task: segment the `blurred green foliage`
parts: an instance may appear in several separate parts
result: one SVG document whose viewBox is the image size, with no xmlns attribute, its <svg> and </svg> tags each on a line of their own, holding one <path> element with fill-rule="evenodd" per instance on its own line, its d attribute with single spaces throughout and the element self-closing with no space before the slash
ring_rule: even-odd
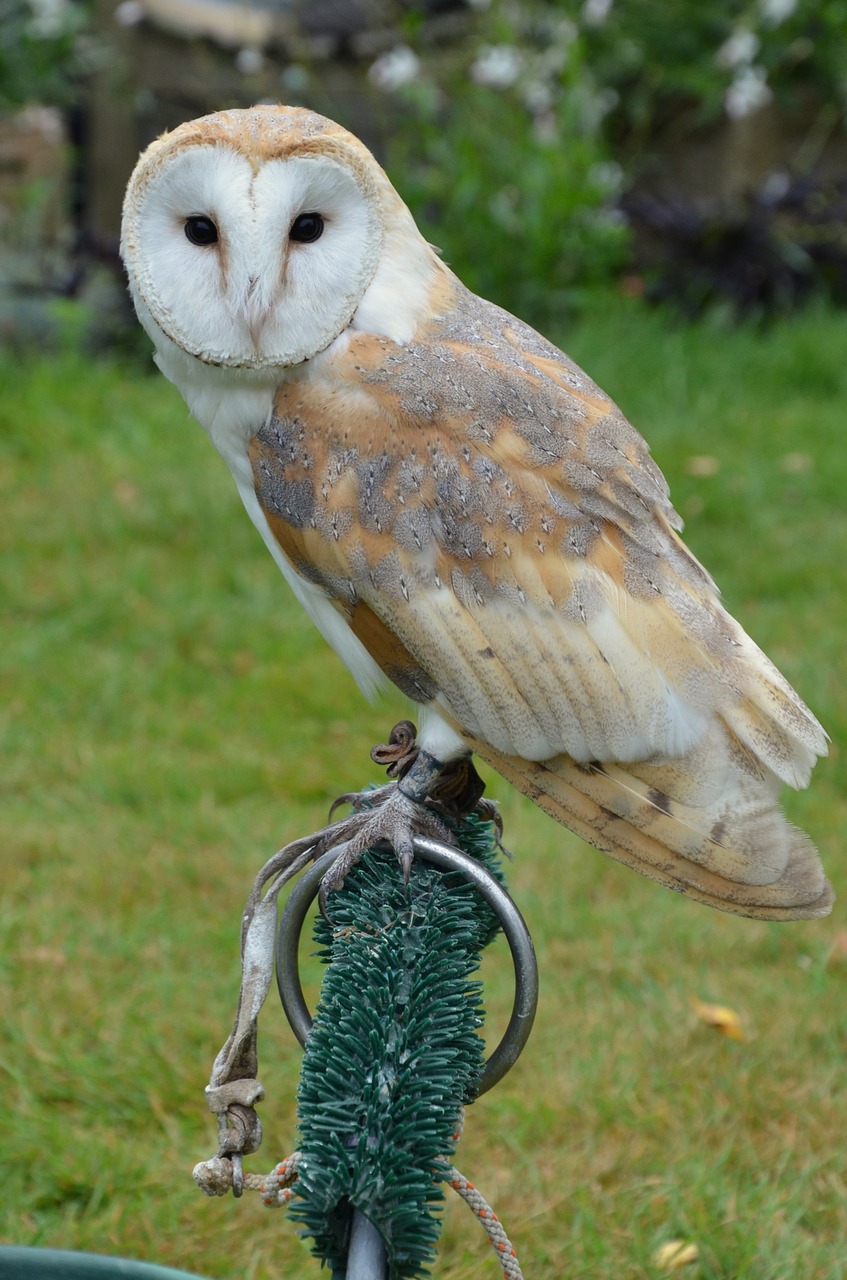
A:
<svg viewBox="0 0 847 1280">
<path fill-rule="evenodd" d="M 8 111 L 33 103 L 65 106 L 76 98 L 81 80 L 98 62 L 97 44 L 91 35 L 89 6 L 82 0 L 0 0 L 0 111 Z"/>
<path fill-rule="evenodd" d="M 399 108 L 388 147 L 388 166 L 424 229 L 471 287 L 541 325 L 555 324 L 579 302 L 583 288 L 631 263 L 631 227 L 621 211 L 621 197 L 654 161 L 657 148 L 682 142 L 696 130 L 751 116 L 773 101 L 780 107 L 780 122 L 801 139 L 802 177 L 808 178 L 830 137 L 843 127 L 847 94 L 847 4 L 842 0 L 680 0 L 671 7 L 659 0 L 561 0 L 557 3 L 494 1 L 478 8 L 467 37 L 447 47 L 433 44 L 430 28 L 418 19 L 407 20 L 404 44 L 378 59 L 369 73 L 378 89 L 393 96 Z M 767 243 L 756 269 L 766 276 L 752 306 L 765 310 L 828 288 L 833 262 L 821 268 L 806 251 L 819 193 L 812 182 L 809 206 L 782 220 L 775 240 L 768 225 L 772 201 L 754 202 L 741 216 L 744 240 Z M 734 299 L 738 211 L 721 210 L 708 225 L 705 245 L 690 245 L 688 206 L 673 212 L 667 243 L 673 253 L 676 226 L 700 280 L 698 297 L 729 294 L 731 307 L 748 314 L 751 309 L 749 279 L 743 279 L 743 298 Z M 787 263 L 803 277 L 796 287 L 782 285 Z M 727 254 L 721 249 L 724 218 L 729 218 Z M 836 270 L 847 279 L 847 260 Z"/>
<path fill-rule="evenodd" d="M 370 76 L 378 87 L 395 95 L 400 111 L 388 144 L 388 166 L 424 231 L 473 290 L 534 321 L 556 322 L 571 310 L 582 288 L 619 270 L 625 264 L 628 238 L 625 222 L 614 206 L 622 178 L 602 125 L 612 101 L 591 72 L 584 35 L 561 6 L 495 6 L 481 16 L 474 36 L 446 52 L 407 49 L 405 62 L 396 49 L 373 65 Z"/>
<path fill-rule="evenodd" d="M 420 9 L 399 0 L 393 11 L 397 41 L 367 71 L 384 120 L 388 103 L 387 167 L 425 232 L 470 287 L 543 328 L 555 327 L 583 305 L 586 292 L 602 281 L 662 259 L 653 292 L 691 315 L 718 305 L 737 317 L 791 309 L 817 292 L 839 302 L 847 295 L 847 243 L 843 231 L 847 182 L 822 185 L 817 164 L 834 137 L 842 137 L 843 167 L 847 168 L 847 0 L 613 0 L 467 0 L 464 13 L 426 19 Z M 80 101 L 89 74 L 115 56 L 108 27 L 95 31 L 90 4 L 83 0 L 0 0 L 0 111 L 32 101 L 66 106 Z M 776 189 L 760 176 L 734 203 L 718 197 L 707 209 L 682 190 L 664 206 L 648 208 L 627 199 L 658 159 L 671 170 L 688 138 L 755 115 L 771 103 L 779 108 L 775 128 L 793 139 Z M 279 96 L 291 97 L 292 72 L 303 78 L 298 99 L 345 120 L 344 106 L 322 96 L 323 62 L 285 67 Z"/>
<path fill-rule="evenodd" d="M 566 150 L 534 135 L 530 121 L 514 127 L 511 106 L 500 98 L 482 102 L 485 91 L 474 85 L 452 109 L 448 130 L 434 116 L 420 120 L 414 131 L 401 131 L 391 144 L 391 168 L 422 229 L 472 290 L 523 316 L 563 316 L 573 307 L 578 288 L 616 271 L 626 260 L 627 233 L 622 218 L 610 207 L 602 169 L 604 149 L 598 139 L 576 130 Z"/>
<path fill-rule="evenodd" d="M 619 139 L 629 137 L 635 164 L 639 147 L 651 141 L 658 129 L 674 124 L 682 107 L 692 111 L 691 123 L 715 122 L 725 114 L 739 119 L 775 99 L 786 116 L 808 117 L 823 109 L 832 127 L 843 119 L 847 101 L 847 4 L 840 0 L 677 0 L 671 7 L 658 0 L 626 0 L 608 6 L 604 20 L 590 24 L 585 34 L 590 62 L 597 79 L 615 92 L 618 101 L 607 122 Z M 581 11 L 590 11 L 592 0 Z"/>
</svg>

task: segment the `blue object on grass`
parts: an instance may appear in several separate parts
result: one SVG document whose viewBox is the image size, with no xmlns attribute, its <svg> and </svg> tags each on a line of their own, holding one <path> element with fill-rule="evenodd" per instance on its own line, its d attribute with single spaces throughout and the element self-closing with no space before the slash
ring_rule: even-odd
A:
<svg viewBox="0 0 847 1280">
<path fill-rule="evenodd" d="M 0 1280 L 203 1280 L 193 1274 L 163 1266 L 135 1260 L 89 1253 L 42 1248 L 6 1247 L 0 1246 Z"/>
</svg>

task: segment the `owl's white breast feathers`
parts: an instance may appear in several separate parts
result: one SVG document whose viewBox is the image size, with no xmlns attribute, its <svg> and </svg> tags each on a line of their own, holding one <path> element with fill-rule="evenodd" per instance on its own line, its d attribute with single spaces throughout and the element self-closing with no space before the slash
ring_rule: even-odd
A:
<svg viewBox="0 0 847 1280">
<path fill-rule="evenodd" d="M 269 379 L 267 373 L 236 376 L 230 371 L 201 367 L 172 343 L 160 342 L 156 358 L 159 368 L 179 389 L 193 415 L 209 434 L 211 440 L 231 471 L 244 506 L 292 591 L 319 631 L 350 671 L 365 696 L 372 700 L 389 682 L 321 587 L 307 580 L 295 570 L 282 551 L 257 500 L 247 448 L 249 442 L 271 417 L 277 377 Z"/>
</svg>

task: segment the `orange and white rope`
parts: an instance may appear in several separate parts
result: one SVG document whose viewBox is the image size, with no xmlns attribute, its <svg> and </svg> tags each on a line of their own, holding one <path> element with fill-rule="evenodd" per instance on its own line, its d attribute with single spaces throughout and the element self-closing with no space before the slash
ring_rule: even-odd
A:
<svg viewBox="0 0 847 1280">
<path fill-rule="evenodd" d="M 453 1166 L 449 1166 L 447 1182 L 461 1197 L 477 1217 L 487 1234 L 506 1280 L 523 1280 L 522 1274 L 515 1251 L 500 1220 L 478 1189 Z"/>
<path fill-rule="evenodd" d="M 522 1272 L 514 1249 L 499 1218 L 477 1188 L 451 1164 L 444 1171 L 444 1179 L 466 1203 L 486 1231 L 505 1280 L 523 1280 Z M 295 1151 L 291 1156 L 279 1163 L 266 1175 L 243 1174 L 243 1188 L 258 1191 L 267 1207 L 285 1207 L 294 1195 L 300 1153 Z M 206 1195 L 215 1196 L 228 1194 L 232 1187 L 232 1163 L 228 1158 L 217 1157 L 194 1166 L 194 1179 Z"/>
</svg>

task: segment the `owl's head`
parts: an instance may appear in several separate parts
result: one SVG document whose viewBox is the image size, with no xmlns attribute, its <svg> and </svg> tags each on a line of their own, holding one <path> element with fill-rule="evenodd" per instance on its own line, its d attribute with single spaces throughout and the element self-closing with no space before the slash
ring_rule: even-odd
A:
<svg viewBox="0 0 847 1280">
<path fill-rule="evenodd" d="M 121 248 L 138 316 L 159 349 L 170 343 L 203 364 L 246 370 L 276 370 L 303 362 L 326 348 L 349 325 L 385 259 L 389 244 L 399 238 L 412 245 L 423 263 L 425 246 L 408 212 L 368 150 L 353 135 L 327 119 L 302 109 L 269 106 L 218 113 L 183 125 L 158 139 L 142 154 L 128 186 L 124 206 Z"/>
</svg>

